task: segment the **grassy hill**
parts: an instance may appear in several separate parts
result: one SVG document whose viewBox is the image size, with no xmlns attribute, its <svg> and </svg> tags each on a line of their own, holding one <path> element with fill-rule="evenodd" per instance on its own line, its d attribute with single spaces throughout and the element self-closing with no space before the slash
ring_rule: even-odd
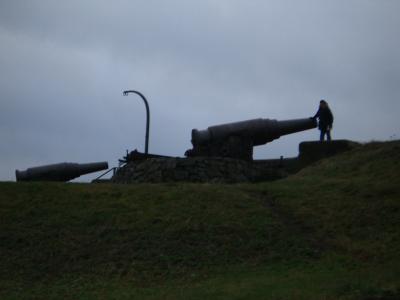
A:
<svg viewBox="0 0 400 300">
<path fill-rule="evenodd" d="M 372 143 L 315 164 L 295 175 L 280 181 L 256 184 L 227 185 L 207 184 L 177 184 L 105 185 L 41 183 L 0 183 L 0 299 L 282 299 L 399 299 L 400 293 L 400 141 L 383 143 Z"/>
</svg>

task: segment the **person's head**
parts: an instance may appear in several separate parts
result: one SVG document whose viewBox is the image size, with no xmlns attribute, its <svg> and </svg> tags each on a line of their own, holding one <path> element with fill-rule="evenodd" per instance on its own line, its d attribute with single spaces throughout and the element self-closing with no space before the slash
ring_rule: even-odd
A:
<svg viewBox="0 0 400 300">
<path fill-rule="evenodd" d="M 320 107 L 323 108 L 327 108 L 328 107 L 328 103 L 323 99 L 321 99 L 320 102 Z"/>
</svg>

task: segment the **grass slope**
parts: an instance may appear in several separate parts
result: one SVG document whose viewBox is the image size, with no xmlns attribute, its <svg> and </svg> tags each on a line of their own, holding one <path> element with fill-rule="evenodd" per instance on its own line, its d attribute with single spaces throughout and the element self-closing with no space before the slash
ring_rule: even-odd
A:
<svg viewBox="0 0 400 300">
<path fill-rule="evenodd" d="M 123 185 L 59 184 L 49 183 L 0 183 L 0 299 L 9 299 L 202 299 L 396 299 L 400 297 L 400 165 L 400 142 L 372 143 L 335 157 L 320 162 L 285 180 L 250 185 L 180 184 Z"/>
</svg>

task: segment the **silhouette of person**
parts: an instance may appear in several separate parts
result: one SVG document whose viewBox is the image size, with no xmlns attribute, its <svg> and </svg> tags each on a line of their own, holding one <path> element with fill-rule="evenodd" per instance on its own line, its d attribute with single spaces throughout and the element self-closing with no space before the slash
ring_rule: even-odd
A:
<svg viewBox="0 0 400 300">
<path fill-rule="evenodd" d="M 324 141 L 325 135 L 327 136 L 327 141 L 331 141 L 331 134 L 330 132 L 332 128 L 334 118 L 332 113 L 327 102 L 326 101 L 322 99 L 320 102 L 318 111 L 317 112 L 312 118 L 314 119 L 318 118 L 318 127 L 320 131 L 320 141 Z"/>
</svg>

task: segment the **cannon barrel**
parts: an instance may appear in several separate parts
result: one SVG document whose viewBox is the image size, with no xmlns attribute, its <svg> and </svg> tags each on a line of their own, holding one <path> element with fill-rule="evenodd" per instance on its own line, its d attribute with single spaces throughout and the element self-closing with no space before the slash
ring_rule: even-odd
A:
<svg viewBox="0 0 400 300">
<path fill-rule="evenodd" d="M 288 120 L 280 121 L 268 119 L 260 119 L 256 119 L 219 125 L 209 127 L 204 130 L 192 129 L 192 142 L 193 146 L 209 144 L 210 143 L 224 140 L 231 136 L 240 136 L 248 138 L 252 140 L 254 146 L 262 145 L 279 138 L 280 136 L 315 128 L 317 125 L 315 120 L 311 118 Z"/>
<path fill-rule="evenodd" d="M 23 171 L 16 170 L 16 181 L 69 181 L 82 175 L 91 173 L 103 170 L 108 169 L 108 162 L 96 162 L 94 163 L 79 164 L 77 163 L 61 163 L 41 166 L 37 167 L 29 168 L 27 170 Z"/>
<path fill-rule="evenodd" d="M 253 147 L 265 144 L 279 138 L 280 136 L 294 133 L 317 127 L 316 121 L 311 118 L 288 120 L 280 121 L 262 118 L 250 120 L 213 126 L 203 130 L 192 129 L 192 139 L 193 149 L 186 150 L 185 155 L 189 157 L 201 156 L 210 157 L 225 157 L 246 160 L 253 160 Z"/>
</svg>

